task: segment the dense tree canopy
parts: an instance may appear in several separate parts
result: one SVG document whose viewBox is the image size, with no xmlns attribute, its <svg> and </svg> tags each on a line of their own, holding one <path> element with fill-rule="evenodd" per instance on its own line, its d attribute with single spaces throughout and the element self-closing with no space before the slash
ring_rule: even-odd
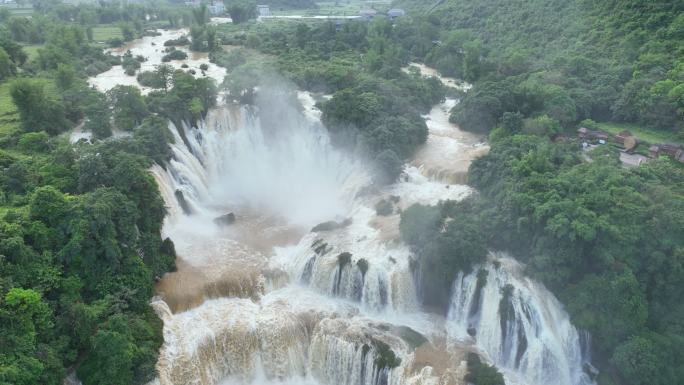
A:
<svg viewBox="0 0 684 385">
<path fill-rule="evenodd" d="M 176 85 L 173 95 L 157 94 L 157 100 L 172 100 L 153 117 L 137 87 L 115 87 L 107 96 L 89 87 L 84 77 L 106 70 L 120 59 L 104 54 L 102 48 L 92 44 L 89 27 L 100 22 L 118 22 L 125 40 L 141 35 L 146 15 L 166 15 L 164 8 L 153 12 L 143 6 L 120 7 L 111 5 L 78 7 L 47 2 L 39 3 L 33 17 L 5 17 L 0 26 L 0 85 L 8 94 L 0 130 L 0 302 L 0 384 L 62 384 L 68 370 L 75 369 L 83 384 L 145 384 L 154 377 L 154 364 L 162 341 L 161 322 L 147 303 L 153 292 L 154 279 L 173 268 L 175 258 L 171 241 L 159 238 L 165 208 L 154 180 L 147 170 L 152 162 L 165 163 L 171 155 L 169 144 L 173 139 L 168 130 L 167 110 L 185 111 L 196 99 L 200 115 L 211 105 L 216 94 L 212 83 L 163 69 L 159 71 L 166 81 L 159 89 Z M 61 133 L 80 124 L 98 139 L 111 136 L 112 125 L 133 134 L 125 138 L 71 144 Z M 29 60 L 18 42 L 42 45 Z M 139 67 L 139 59 L 126 54 L 123 65 Z M 184 119 L 198 116 L 187 114 L 178 117 Z"/>
<path fill-rule="evenodd" d="M 296 24 L 256 29 L 248 34 L 221 34 L 224 43 L 245 44 L 266 53 L 277 55 L 275 66 L 279 71 L 305 89 L 333 94 L 329 101 L 322 102 L 323 120 L 332 135 L 333 144 L 358 153 L 373 160 L 378 170 L 378 181 L 385 183 L 393 181 L 400 174 L 404 161 L 427 139 L 427 128 L 421 114 L 427 113 L 433 105 L 443 100 L 446 90 L 436 78 L 425 78 L 414 72 L 405 72 L 401 69 L 408 64 L 408 54 L 392 38 L 392 24 L 386 20 L 377 20 L 370 24 L 360 22 L 346 23 L 340 29 L 330 22 L 311 25 Z M 245 54 L 238 52 L 213 53 L 213 60 L 233 70 L 227 81 L 228 89 L 236 99 L 247 101 L 251 98 L 251 91 L 259 82 L 253 62 L 246 62 Z M 359 53 L 364 57 L 359 63 Z"/>
<path fill-rule="evenodd" d="M 169 121 L 195 123 L 214 105 L 218 90 L 211 80 L 165 66 L 137 74 L 139 83 L 154 89 L 146 98 L 134 87 L 118 86 L 105 95 L 90 88 L 84 79 L 121 63 L 130 75 L 140 69 L 143 58 L 105 54 L 102 43 L 114 46 L 143 35 L 147 26 L 190 26 L 190 49 L 209 52 L 212 59 L 232 72 L 225 85 L 232 99 L 251 104 L 264 67 L 270 64 L 303 89 L 326 95 L 318 101 L 334 144 L 374 161 L 380 183 L 396 181 L 405 162 L 428 137 L 423 116 L 448 93 L 461 99 L 450 115 L 462 128 L 491 135 L 492 151 L 472 164 L 468 179 L 479 193 L 461 203 L 443 202 L 434 207 L 415 205 L 402 212 L 401 235 L 414 250 L 423 279 L 425 304 L 445 305 L 454 275 L 483 261 L 488 249 L 508 250 L 526 263 L 528 273 L 541 280 L 561 299 L 576 325 L 593 333 L 602 384 L 677 384 L 684 376 L 684 308 L 681 301 L 684 291 L 684 178 L 681 167 L 661 159 L 629 171 L 620 167 L 610 150 L 590 154 L 588 162 L 573 143 L 551 143 L 547 139 L 585 119 L 637 123 L 671 133 L 681 132 L 684 113 L 684 16 L 681 2 L 552 0 L 399 1 L 415 13 L 394 21 L 379 19 L 371 22 L 266 24 L 247 23 L 256 15 L 254 1 L 232 0 L 225 4 L 236 25 L 211 27 L 205 6 L 193 10 L 161 4 L 70 4 L 36 0 L 31 18 L 0 11 L 0 86 L 7 87 L 11 109 L 0 126 L 0 384 L 61 384 L 68 368 L 74 368 L 84 384 L 145 384 L 153 377 L 162 324 L 148 306 L 154 278 L 173 268 L 173 244 L 158 237 L 165 210 L 154 181 L 146 170 L 154 162 L 162 164 L 171 158 Z M 475 88 L 464 94 L 445 90 L 439 81 L 405 68 L 412 61 L 426 62 L 444 74 L 473 82 Z M 500 373 L 470 356 L 468 381 L 478 384 L 502 384 Z M 92 143 L 71 144 L 58 134 L 79 124 L 96 135 Z M 122 36 L 95 43 L 93 29 L 104 23 L 118 28 Z M 316 5 L 308 0 L 265 1 L 274 9 Z M 259 51 L 223 51 L 219 44 L 241 45 Z M 129 131 L 131 136 L 109 139 L 113 128 Z M 39 46 L 27 56 L 26 44 Z M 168 60 L 182 57 L 179 49 Z"/>
<path fill-rule="evenodd" d="M 22 120 L 22 124 L 25 131 L 45 131 L 51 134 L 57 134 L 65 130 L 67 125 L 62 104 L 46 88 L 46 81 L 36 80 L 23 78 L 13 81 L 10 92 L 13 100 L 19 111 Z"/>
<path fill-rule="evenodd" d="M 681 37 L 683 4 L 676 1 L 621 0 L 597 2 L 582 0 L 536 0 L 532 1 L 490 0 L 461 1 L 451 0 L 436 2 L 417 2 L 406 0 L 398 3 L 416 12 L 412 19 L 399 22 L 396 29 L 404 47 L 417 57 L 446 74 L 469 80 L 479 80 L 454 113 L 453 119 L 465 128 L 480 131 L 492 129 L 504 112 L 520 112 L 529 117 L 546 114 L 564 126 L 588 118 L 600 121 L 630 122 L 681 134 L 684 128 L 681 77 L 683 50 Z M 507 89 L 523 88 L 542 103 L 531 103 L 528 97 L 516 97 L 512 105 L 507 98 L 491 93 L 492 83 L 499 83 Z"/>
<path fill-rule="evenodd" d="M 438 208 L 413 207 L 402 214 L 401 234 L 421 255 L 422 270 L 432 278 L 426 281 L 431 285 L 440 282 L 444 291 L 458 270 L 465 269 L 483 258 L 483 247 L 509 251 L 527 263 L 528 272 L 544 282 L 563 301 L 577 326 L 591 331 L 600 359 L 607 361 L 631 383 L 669 384 L 684 371 L 684 357 L 675 345 L 682 341 L 680 316 L 684 310 L 680 301 L 684 288 L 684 207 L 680 197 L 684 187 L 684 170 L 665 159 L 631 170 L 621 168 L 616 158 L 596 156 L 592 162 L 582 161 L 575 146 L 551 143 L 537 136 L 513 135 L 494 140 L 490 154 L 476 160 L 470 168 L 469 179 L 480 195 L 455 205 L 444 203 Z M 450 235 L 452 226 L 458 229 L 453 240 L 442 240 Z M 451 217 L 445 232 L 440 219 Z M 446 242 L 448 254 L 441 254 L 440 243 Z M 425 292 L 434 296 L 439 290 Z M 638 364 L 635 357 L 644 358 Z"/>
</svg>

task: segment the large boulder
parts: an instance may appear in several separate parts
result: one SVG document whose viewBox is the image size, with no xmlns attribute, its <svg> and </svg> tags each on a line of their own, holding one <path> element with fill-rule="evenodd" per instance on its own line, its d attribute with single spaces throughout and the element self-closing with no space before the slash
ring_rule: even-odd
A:
<svg viewBox="0 0 684 385">
<path fill-rule="evenodd" d="M 341 222 L 331 221 L 324 222 L 317 225 L 312 228 L 311 232 L 319 232 L 330 231 L 342 228 L 349 226 L 352 222 L 352 218 L 347 218 Z"/>
<path fill-rule="evenodd" d="M 230 213 L 225 214 L 215 218 L 213 221 L 214 221 L 214 223 L 220 226 L 227 226 L 232 224 L 236 221 L 236 217 L 234 213 L 230 212 Z"/>
<path fill-rule="evenodd" d="M 184 195 L 182 191 L 180 190 L 176 190 L 174 194 L 177 201 L 182 210 L 185 215 L 191 215 L 193 214 L 193 210 L 190 205 L 188 201 L 186 200 Z"/>
</svg>

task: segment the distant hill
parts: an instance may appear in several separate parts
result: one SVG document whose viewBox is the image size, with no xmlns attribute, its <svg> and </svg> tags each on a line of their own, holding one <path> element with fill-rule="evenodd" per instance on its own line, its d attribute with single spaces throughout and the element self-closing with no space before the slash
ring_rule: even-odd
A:
<svg viewBox="0 0 684 385">
<path fill-rule="evenodd" d="M 465 30 L 480 40 L 489 60 L 498 67 L 524 64 L 526 75 L 535 74 L 571 90 L 587 92 L 602 89 L 600 114 L 586 114 L 597 119 L 637 123 L 670 131 L 682 130 L 684 118 L 684 1 L 620 0 L 593 1 L 589 0 L 445 0 L 427 1 L 397 0 L 394 5 L 405 8 L 413 17 L 423 17 L 438 25 L 445 39 L 450 31 Z M 575 92 L 577 102 L 582 92 Z M 590 95 L 593 100 L 600 95 Z"/>
</svg>

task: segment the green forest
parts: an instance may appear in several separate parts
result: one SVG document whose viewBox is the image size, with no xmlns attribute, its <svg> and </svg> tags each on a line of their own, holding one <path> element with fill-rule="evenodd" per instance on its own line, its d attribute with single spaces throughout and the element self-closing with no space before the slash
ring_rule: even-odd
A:
<svg viewBox="0 0 684 385">
<path fill-rule="evenodd" d="M 578 125 L 628 127 L 637 133 L 653 132 L 674 142 L 684 142 L 684 3 L 675 1 L 497 0 L 396 1 L 409 15 L 393 21 L 383 17 L 370 21 L 257 23 L 254 1 L 225 2 L 234 24 L 209 25 L 206 6 L 191 10 L 172 3 L 74 5 L 34 0 L 31 18 L 0 8 L 0 376 L 0 385 L 60 384 L 73 369 L 84 384 L 143 384 L 155 377 L 154 367 L 162 341 L 161 322 L 149 305 L 156 279 L 174 268 L 174 243 L 159 236 L 166 209 L 148 168 L 155 163 L 162 165 L 171 158 L 169 123 L 195 122 L 214 106 L 220 88 L 235 102 L 254 103 L 254 87 L 265 81 L 285 81 L 323 96 L 317 101 L 334 145 L 368 160 L 377 171 L 375 189 L 398 179 L 404 164 L 426 140 L 428 132 L 423 115 L 448 95 L 460 98 L 449 119 L 464 129 L 487 135 L 492 151 L 471 164 L 467 181 L 478 192 L 463 202 L 410 207 L 401 214 L 400 234 L 419 258 L 425 280 L 423 303 L 446 311 L 452 283 L 458 272 L 475 268 L 491 250 L 506 250 L 526 264 L 528 274 L 540 280 L 561 300 L 576 326 L 592 333 L 600 385 L 681 385 L 684 371 L 684 167 L 665 156 L 634 169 L 623 168 L 612 145 L 585 153 L 573 138 Z M 108 55 L 104 50 L 151 33 L 155 27 L 190 27 L 189 37 L 166 42 L 168 62 L 184 55 L 176 46 L 209 53 L 211 60 L 230 72 L 222 86 L 163 64 L 153 71 L 140 71 L 144 57 Z M 116 64 L 152 91 L 144 97 L 135 86 L 118 86 L 103 94 L 88 86 L 86 78 L 107 70 Z M 460 93 L 405 67 L 412 61 L 425 63 L 448 75 L 474 84 L 470 92 Z M 474 356 L 468 358 L 469 381 L 479 385 L 503 383 L 501 374 Z M 69 143 L 68 131 L 79 125 L 94 134 L 93 143 Z M 273 9 L 315 8 L 313 1 L 269 1 Z"/>
<path fill-rule="evenodd" d="M 438 1 L 433 8 L 428 3 L 408 1 L 399 2 L 417 15 L 410 23 L 414 32 L 407 35 L 405 48 L 445 74 L 477 82 L 475 87 L 452 113 L 452 120 L 468 130 L 487 132 L 494 128 L 505 112 L 519 112 L 528 120 L 546 115 L 565 128 L 585 119 L 630 123 L 682 135 L 684 111 L 682 60 L 684 56 L 684 3 L 676 1 L 613 0 L 600 2 L 579 0 L 527 1 L 520 0 Z"/>
<path fill-rule="evenodd" d="M 507 250 L 527 264 L 527 272 L 544 282 L 562 301 L 576 326 L 591 331 L 600 371 L 598 384 L 679 384 L 684 376 L 684 333 L 682 297 L 684 290 L 684 166 L 665 157 L 632 170 L 621 167 L 617 151 L 609 146 L 582 156 L 576 141 L 549 141 L 561 132 L 572 136 L 577 125 L 609 122 L 618 126 L 653 129 L 681 144 L 683 138 L 682 65 L 684 58 L 684 3 L 637 1 L 451 1 L 425 5 L 407 1 L 401 3 L 415 13 L 413 41 L 404 47 L 443 73 L 474 81 L 474 87 L 451 113 L 451 120 L 464 129 L 490 134 L 491 152 L 472 163 L 468 180 L 479 194 L 460 203 L 445 202 L 436 207 L 414 206 L 402 213 L 401 233 L 426 263 L 421 267 L 432 279 L 425 291 L 428 303 L 446 306 L 444 291 L 459 272 L 485 260 L 488 250 Z"/>
<path fill-rule="evenodd" d="M 122 6 L 77 6 L 37 1 L 31 18 L 13 15 L 4 8 L 0 11 L 0 238 L 0 385 L 60 384 L 72 369 L 84 384 L 143 384 L 156 377 L 154 368 L 162 341 L 161 321 L 149 305 L 155 280 L 174 267 L 175 253 L 172 241 L 160 238 L 160 229 L 166 210 L 153 177 L 147 170 L 154 162 L 162 164 L 172 155 L 168 144 L 172 139 L 166 121 L 195 121 L 215 102 L 217 89 L 213 82 L 162 66 L 155 74 L 163 82 L 145 98 L 136 87 L 118 86 L 105 94 L 90 88 L 84 79 L 119 64 L 139 69 L 139 58 L 120 58 L 104 53 L 103 48 L 142 36 L 148 27 L 192 22 L 194 15 L 177 7 Z M 70 144 L 68 131 L 79 124 L 94 134 L 93 144 L 81 142 Z M 110 137 L 115 129 L 126 134 L 115 140 L 101 140 Z"/>
<path fill-rule="evenodd" d="M 684 333 L 682 296 L 684 288 L 684 167 L 666 157 L 635 169 L 622 169 L 615 148 L 609 146 L 592 152 L 588 162 L 576 141 L 549 141 L 559 134 L 573 136 L 578 124 L 629 124 L 659 131 L 679 142 L 682 138 L 682 75 L 682 4 L 639 2 L 522 2 L 503 1 L 441 1 L 435 9 L 414 1 L 403 5 L 412 11 L 411 17 L 391 22 L 381 18 L 368 24 L 281 24 L 257 28 L 246 26 L 219 31 L 225 43 L 248 47 L 269 55 L 272 65 L 303 89 L 332 94 L 330 101 L 321 101 L 323 118 L 337 143 L 373 158 L 391 180 L 399 174 L 398 166 L 425 140 L 424 134 L 410 129 L 421 125 L 417 117 L 445 94 L 437 85 L 423 85 L 427 80 L 401 71 L 410 61 L 422 61 L 439 69 L 441 73 L 474 82 L 474 88 L 463 96 L 450 118 L 464 129 L 489 134 L 491 153 L 472 164 L 468 181 L 480 193 L 462 203 L 445 202 L 437 207 L 414 206 L 402 214 L 401 233 L 419 255 L 428 281 L 424 303 L 447 308 L 450 287 L 457 273 L 485 260 L 488 250 L 507 250 L 528 265 L 528 273 L 543 281 L 564 303 L 577 327 L 591 331 L 600 371 L 599 384 L 676 384 L 684 377 Z M 244 89 L 242 81 L 255 81 L 254 63 L 244 51 L 233 51 L 217 59 L 233 69 L 235 90 Z"/>
</svg>

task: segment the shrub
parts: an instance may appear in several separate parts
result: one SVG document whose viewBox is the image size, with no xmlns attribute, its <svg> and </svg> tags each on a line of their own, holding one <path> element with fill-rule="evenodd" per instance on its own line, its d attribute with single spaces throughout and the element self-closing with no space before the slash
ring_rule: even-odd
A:
<svg viewBox="0 0 684 385">
<path fill-rule="evenodd" d="M 187 36 L 182 36 L 177 39 L 171 39 L 164 42 L 164 46 L 168 47 L 179 46 L 184 46 L 189 44 L 190 42 Z"/>
<path fill-rule="evenodd" d="M 381 341 L 377 340 L 373 340 L 373 344 L 375 347 L 375 364 L 378 369 L 388 368 L 391 369 L 397 367 L 401 364 L 401 360 L 392 350 L 387 344 Z"/>
<path fill-rule="evenodd" d="M 156 88 L 164 88 L 166 84 L 165 83 L 165 79 L 156 72 L 152 71 L 145 71 L 138 74 L 137 79 L 138 83 L 145 87 Z"/>
<path fill-rule="evenodd" d="M 502 374 L 494 367 L 481 362 L 480 357 L 475 353 L 469 353 L 467 359 L 468 369 L 468 373 L 465 377 L 466 381 L 474 385 L 506 385 Z"/>
<path fill-rule="evenodd" d="M 377 177 L 381 183 L 391 183 L 395 181 L 401 173 L 403 165 L 402 161 L 394 151 L 390 150 L 385 150 L 378 155 L 375 160 L 378 168 L 378 173 Z"/>
<path fill-rule="evenodd" d="M 183 60 L 187 59 L 187 55 L 184 51 L 178 50 L 174 50 L 165 55 L 162 58 L 162 62 L 168 62 L 174 60 Z"/>
<path fill-rule="evenodd" d="M 596 130 L 596 129 L 600 129 L 599 128 L 597 124 L 594 120 L 590 119 L 584 119 L 586 120 L 582 120 L 579 124 L 580 127 L 583 127 Z"/>
<path fill-rule="evenodd" d="M 112 38 L 111 38 L 106 42 L 108 46 L 112 48 L 116 48 L 121 47 L 124 43 L 123 39 L 116 37 Z"/>
<path fill-rule="evenodd" d="M 22 151 L 31 152 L 43 152 L 47 150 L 49 146 L 49 138 L 48 134 L 44 130 L 39 132 L 30 132 L 22 135 L 18 142 L 18 146 Z"/>
</svg>

